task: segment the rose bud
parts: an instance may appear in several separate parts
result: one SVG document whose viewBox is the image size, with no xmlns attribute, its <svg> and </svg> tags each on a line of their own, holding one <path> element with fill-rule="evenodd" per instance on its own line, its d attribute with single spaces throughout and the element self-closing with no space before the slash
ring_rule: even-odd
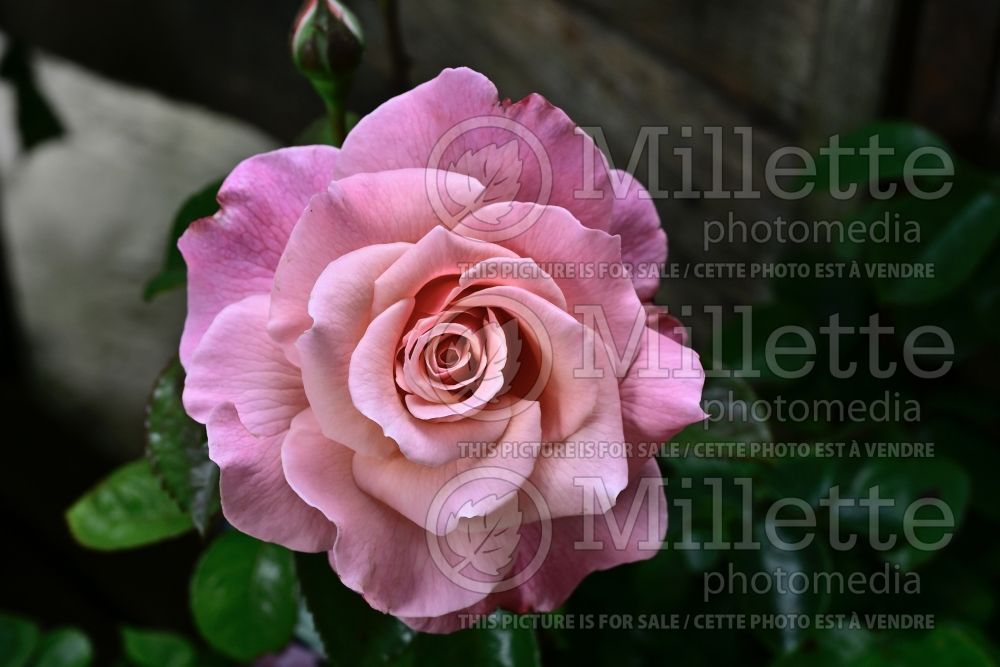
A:
<svg viewBox="0 0 1000 667">
<path fill-rule="evenodd" d="M 352 75 L 360 62 L 364 47 L 364 41 L 358 20 L 343 4 L 334 0 L 307 0 L 297 17 L 294 24 L 291 41 L 293 59 L 297 67 L 310 81 L 328 106 L 341 105 Z"/>
</svg>

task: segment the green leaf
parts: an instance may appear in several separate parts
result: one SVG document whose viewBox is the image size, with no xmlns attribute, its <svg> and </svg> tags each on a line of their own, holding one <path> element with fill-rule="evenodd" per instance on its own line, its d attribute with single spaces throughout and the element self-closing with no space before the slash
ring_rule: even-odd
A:
<svg viewBox="0 0 1000 667">
<path fill-rule="evenodd" d="M 894 306 L 892 314 L 897 332 L 909 332 L 923 325 L 933 324 L 947 332 L 953 341 L 955 363 L 959 364 L 966 360 L 973 359 L 985 349 L 995 344 L 996 337 L 994 325 L 996 313 L 1000 310 L 1000 263 L 998 254 L 995 250 L 963 284 L 949 295 L 932 303 Z M 969 417 L 972 424 L 991 416 L 988 410 Z M 946 398 L 949 394 L 937 398 Z"/>
<path fill-rule="evenodd" d="M 734 315 L 724 320 L 720 339 L 722 368 L 732 370 L 737 378 L 749 379 L 755 383 L 768 382 L 782 383 L 798 379 L 805 364 L 812 359 L 810 354 L 798 351 L 803 347 L 802 335 L 783 327 L 794 327 L 807 330 L 814 340 L 820 338 L 808 311 L 796 301 L 786 300 L 781 302 L 756 305 L 750 312 Z M 769 343 L 774 350 L 770 359 L 768 353 Z M 778 349 L 783 347 L 791 348 L 786 352 Z"/>
<path fill-rule="evenodd" d="M 83 545 L 94 549 L 111 550 L 139 547 L 182 534 L 192 528 L 191 520 L 163 490 L 146 460 L 140 460 L 122 466 L 79 499 L 67 512 L 67 520 L 73 537 Z"/>
<path fill-rule="evenodd" d="M 241 661 L 248 661 L 263 654 L 280 650 L 292 639 L 296 621 L 298 602 L 293 554 L 282 547 L 262 542 L 236 531 L 230 531 L 223 534 L 212 543 L 198 562 L 191 582 L 191 604 L 196 626 L 211 646 L 228 656 Z"/>
<path fill-rule="evenodd" d="M 158 378 L 147 406 L 147 456 L 154 471 L 159 477 L 164 488 L 183 510 L 189 513 L 197 530 L 204 534 L 209 521 L 219 510 L 219 468 L 208 457 L 207 439 L 204 427 L 188 417 L 181 400 L 185 371 L 175 359 Z"/>
<path fill-rule="evenodd" d="M 990 565 L 994 560 L 989 553 L 975 554 L 955 553 L 949 558 L 941 558 L 928 565 L 921 574 L 921 585 L 920 596 L 923 607 L 934 610 L 937 616 L 982 627 L 987 626 L 997 607 L 995 587 L 991 585 Z M 956 550 L 969 545 L 958 544 Z"/>
<path fill-rule="evenodd" d="M 220 179 L 212 182 L 192 195 L 184 202 L 174 218 L 170 233 L 164 262 L 159 272 L 145 285 L 144 298 L 148 300 L 163 292 L 182 286 L 186 283 L 186 265 L 177 247 L 177 241 L 192 222 L 198 219 L 210 216 L 217 212 L 219 208 L 216 198 L 224 180 Z"/>
<path fill-rule="evenodd" d="M 783 498 L 800 498 L 814 508 L 819 508 L 821 499 L 825 498 L 836 481 L 839 461 L 828 457 L 807 456 L 809 457 L 789 457 L 773 459 L 774 465 L 765 476 L 760 477 L 755 487 L 755 495 L 775 500 Z"/>
<path fill-rule="evenodd" d="M 903 191 L 889 200 L 872 201 L 858 212 L 856 219 L 869 227 L 868 235 L 881 241 L 856 244 L 847 254 L 863 261 L 866 272 L 881 265 L 934 265 L 934 278 L 871 275 L 876 294 L 882 302 L 897 305 L 946 304 L 964 295 L 957 288 L 968 283 L 979 268 L 989 263 L 987 258 L 996 245 L 998 230 L 998 183 L 993 176 L 965 163 L 958 163 L 951 190 L 944 196 L 924 200 Z"/>
<path fill-rule="evenodd" d="M 782 656 L 772 664 L 772 667 L 850 667 L 854 665 L 871 650 L 873 635 L 866 630 L 834 629 L 812 631 L 809 635 L 810 641 L 803 643 L 795 652 Z"/>
<path fill-rule="evenodd" d="M 880 539 L 887 539 L 890 534 L 896 536 L 896 543 L 884 555 L 888 561 L 898 565 L 905 570 L 910 570 L 935 555 L 936 551 L 917 548 L 906 539 L 904 525 L 906 510 L 919 500 L 934 499 L 941 501 L 951 510 L 956 524 L 952 527 L 922 527 L 913 529 L 914 537 L 925 544 L 933 544 L 943 539 L 947 533 L 954 533 L 961 521 L 970 497 L 970 482 L 965 470 L 946 458 L 936 457 L 932 459 L 876 459 L 862 466 L 854 479 L 846 496 L 859 500 L 870 495 L 874 487 L 878 486 L 878 497 L 886 502 L 892 500 L 892 506 L 878 508 Z M 871 517 L 876 508 L 856 505 L 840 509 L 844 526 L 865 534 L 870 533 Z M 941 519 L 940 512 L 933 511 L 933 519 Z M 927 518 L 929 514 L 915 514 L 916 519 Z"/>
<path fill-rule="evenodd" d="M 866 655 L 863 659 L 853 663 L 859 667 L 886 667 L 900 665 L 908 667 L 937 667 L 944 665 L 951 667 L 995 667 L 996 663 L 978 641 L 965 630 L 959 627 L 944 626 L 937 628 L 918 639 L 912 639 L 904 634 L 891 635 L 875 650 Z"/>
<path fill-rule="evenodd" d="M 316 626 L 314 617 L 308 607 L 304 595 L 301 596 L 294 634 L 296 640 L 312 651 L 319 655 L 325 655 L 325 646 Z"/>
<path fill-rule="evenodd" d="M 687 542 L 704 543 L 718 539 L 731 541 L 743 539 L 743 488 L 732 481 L 737 478 L 760 478 L 763 459 L 737 458 L 735 445 L 752 442 L 771 442 L 772 436 L 768 424 L 758 419 L 752 407 L 758 398 L 747 382 L 738 378 L 711 378 L 706 383 L 701 404 L 709 415 L 709 420 L 691 425 L 674 437 L 663 451 L 663 461 L 669 464 L 668 492 L 673 503 L 690 503 L 690 531 L 668 531 L 667 538 L 690 572 L 704 572 L 714 567 L 723 553 L 716 549 L 690 549 Z M 711 485 L 715 479 L 727 481 L 720 486 L 721 503 L 705 502 L 705 498 L 716 492 Z"/>
<path fill-rule="evenodd" d="M 906 664 L 915 667 L 946 664 L 952 667 L 992 667 L 996 664 L 973 637 L 960 627 L 941 627 L 930 632 L 920 641 L 914 644 L 912 650 L 906 652 Z"/>
<path fill-rule="evenodd" d="M 185 638 L 174 633 L 125 627 L 121 630 L 125 655 L 137 667 L 194 667 L 197 658 L 194 646 Z"/>
<path fill-rule="evenodd" d="M 33 667 L 86 667 L 92 663 L 93 657 L 93 650 L 89 639 L 80 630 L 73 628 L 66 628 L 50 631 L 44 636 L 40 644 L 33 663 Z"/>
<path fill-rule="evenodd" d="M 762 571 L 775 578 L 779 570 L 787 574 L 788 581 L 794 576 L 811 581 L 814 573 L 831 571 L 832 565 L 829 550 L 821 540 L 813 538 L 804 548 L 795 550 L 784 548 L 788 545 L 794 545 L 811 533 L 812 529 L 780 527 L 765 520 L 755 526 L 754 539 L 762 546 L 757 550 L 736 552 L 734 559 L 736 566 L 749 579 Z M 747 613 L 772 614 L 787 617 L 813 616 L 827 612 L 830 602 L 829 592 L 822 587 L 806 586 L 803 592 L 793 591 L 791 587 L 781 588 L 772 585 L 765 594 L 759 594 L 750 587 L 745 590 L 738 584 L 731 585 Z M 789 653 L 800 647 L 805 639 L 806 627 L 795 624 L 770 628 L 760 627 L 756 633 L 779 652 Z M 769 530 L 785 544 L 780 544 L 770 540 Z"/>
<path fill-rule="evenodd" d="M 475 665 L 479 667 L 537 667 L 541 665 L 538 645 L 534 632 L 529 629 L 507 627 L 513 618 L 511 614 L 497 612 L 490 616 L 485 627 L 462 630 L 449 635 L 419 634 L 396 664 L 400 667 L 436 667 L 440 665 Z"/>
<path fill-rule="evenodd" d="M 996 482 L 995 472 L 1000 466 L 1000 451 L 995 440 L 972 426 L 969 420 L 946 419 L 932 422 L 929 425 L 937 453 L 947 455 L 961 465 L 970 478 L 971 486 L 971 500 L 970 505 L 973 510 L 994 521 L 1000 523 L 1000 486 Z M 976 396 L 968 399 L 970 405 L 975 405 Z M 937 406 L 929 406 L 932 411 Z M 984 406 L 984 410 L 990 409 Z"/>
<path fill-rule="evenodd" d="M 896 180 L 903 176 L 905 162 L 914 150 L 931 146 L 948 152 L 948 146 L 941 138 L 929 130 L 913 123 L 897 121 L 884 121 L 871 124 L 840 138 L 840 145 L 844 148 L 854 149 L 854 154 L 841 156 L 838 163 L 839 170 L 838 179 L 842 187 L 852 184 L 867 186 L 871 181 Z M 872 174 L 869 156 L 860 154 L 857 149 L 868 148 L 870 138 L 877 135 L 880 148 L 891 148 L 894 154 L 880 157 L 878 173 Z M 817 166 L 815 181 L 817 190 L 828 190 L 831 182 L 831 156 L 821 156 L 816 159 Z M 916 166 L 923 166 L 918 158 Z"/>
<path fill-rule="evenodd" d="M 934 237 L 921 243 L 923 247 L 914 259 L 915 263 L 934 266 L 934 275 L 933 279 L 916 277 L 902 278 L 889 283 L 881 290 L 880 295 L 885 302 L 896 304 L 912 304 L 934 302 L 950 294 L 967 280 L 988 254 L 1000 233 L 1000 197 L 992 191 L 983 191 L 969 201 L 952 215 L 946 227 Z"/>
<path fill-rule="evenodd" d="M 331 664 L 354 667 L 395 664 L 395 661 L 417 634 L 397 619 L 372 609 L 358 594 L 343 585 L 331 568 L 326 554 L 300 554 L 296 554 L 296 565 L 304 597 Z"/>
<path fill-rule="evenodd" d="M 14 615 L 0 613 L 0 666 L 7 667 L 24 667 L 35 650 L 40 638 L 40 632 L 38 626 L 32 622 Z"/>
<path fill-rule="evenodd" d="M 204 535 L 210 522 L 218 513 L 221 507 L 219 484 L 220 480 L 220 471 L 217 465 L 210 460 L 204 460 L 191 467 L 190 474 L 191 486 L 194 491 L 189 508 L 190 515 L 195 526 L 200 533 Z"/>
</svg>

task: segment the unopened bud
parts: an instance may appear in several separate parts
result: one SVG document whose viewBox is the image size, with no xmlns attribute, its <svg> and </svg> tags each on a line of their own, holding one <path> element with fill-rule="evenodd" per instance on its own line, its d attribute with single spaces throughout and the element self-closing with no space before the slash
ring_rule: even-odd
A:
<svg viewBox="0 0 1000 667">
<path fill-rule="evenodd" d="M 293 59 L 297 67 L 311 82 L 328 106 L 341 104 L 352 75 L 360 62 L 364 47 L 364 41 L 358 20 L 343 4 L 334 0 L 306 0 L 295 22 L 291 39 Z"/>
</svg>

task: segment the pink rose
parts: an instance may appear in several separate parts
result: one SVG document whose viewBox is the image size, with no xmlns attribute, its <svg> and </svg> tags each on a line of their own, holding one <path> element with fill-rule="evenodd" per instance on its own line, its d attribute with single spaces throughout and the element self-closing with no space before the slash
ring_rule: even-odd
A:
<svg viewBox="0 0 1000 667">
<path fill-rule="evenodd" d="M 188 314 L 179 352 L 187 374 L 184 403 L 191 416 L 207 425 L 211 458 L 220 465 L 223 512 L 233 525 L 250 535 L 300 551 L 328 551 L 332 568 L 373 606 L 425 631 L 449 631 L 459 626 L 459 613 L 486 613 L 500 606 L 519 612 L 557 608 L 587 573 L 654 556 L 666 528 L 666 505 L 652 447 L 700 418 L 701 368 L 695 354 L 645 311 L 659 281 L 646 268 L 666 262 L 666 238 L 648 193 L 625 172 L 607 170 L 605 159 L 564 113 L 539 96 L 501 102 L 491 81 L 469 69 L 454 69 L 383 105 L 357 124 L 340 150 L 323 146 L 291 148 L 253 157 L 236 167 L 219 191 L 220 213 L 193 223 L 179 243 L 189 269 Z"/>
</svg>

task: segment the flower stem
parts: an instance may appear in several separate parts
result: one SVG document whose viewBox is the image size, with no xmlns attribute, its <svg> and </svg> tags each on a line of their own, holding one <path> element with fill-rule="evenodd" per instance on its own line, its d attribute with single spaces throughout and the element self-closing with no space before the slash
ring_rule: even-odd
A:
<svg viewBox="0 0 1000 667">
<path fill-rule="evenodd" d="M 332 144 L 337 147 L 341 146 L 347 134 L 347 121 L 346 106 L 341 102 L 331 102 L 327 107 L 327 113 L 330 125 Z"/>
<path fill-rule="evenodd" d="M 409 70 L 412 61 L 405 50 L 399 18 L 398 3 L 394 0 L 378 0 L 383 19 L 390 61 L 392 66 L 393 80 L 393 86 L 399 94 L 409 89 Z"/>
</svg>

